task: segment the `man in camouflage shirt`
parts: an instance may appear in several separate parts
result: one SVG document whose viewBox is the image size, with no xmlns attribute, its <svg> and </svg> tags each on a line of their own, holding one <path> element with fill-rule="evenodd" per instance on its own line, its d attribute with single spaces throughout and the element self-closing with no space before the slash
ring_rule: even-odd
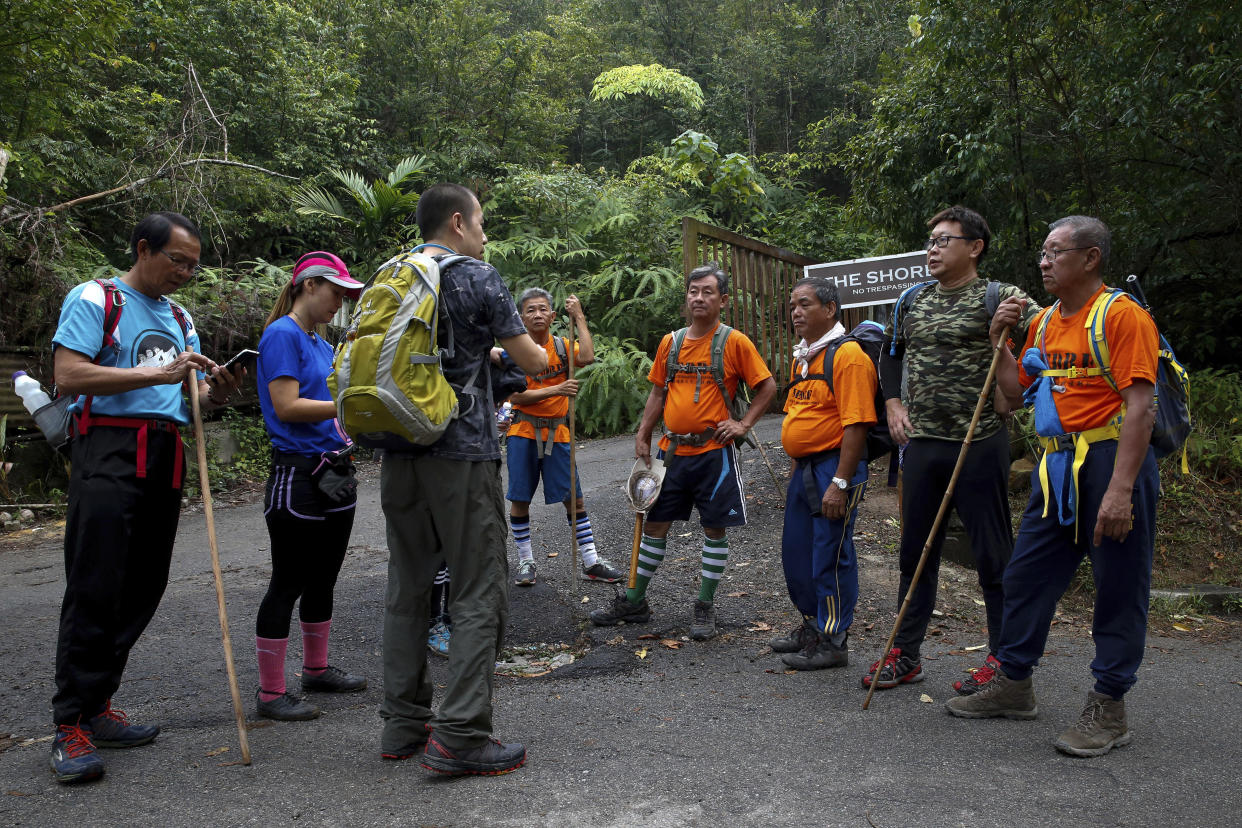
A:
<svg viewBox="0 0 1242 828">
<path fill-rule="evenodd" d="M 971 209 L 955 205 L 929 219 L 928 270 L 937 282 L 918 291 L 913 302 L 902 302 L 887 330 L 879 368 L 890 433 L 904 448 L 899 603 L 904 599 L 952 473 L 991 361 L 989 327 L 994 308 L 988 308 L 988 282 L 980 278 L 976 269 L 987 251 L 991 233 L 984 218 Z M 957 482 L 952 503 L 968 534 L 985 602 L 990 650 L 985 664 L 969 679 L 953 683 L 955 691 L 964 695 L 972 693 L 994 672 L 1003 601 L 1002 578 L 1013 544 L 1007 489 L 1009 462 L 1008 433 L 999 411 L 985 407 Z M 940 527 L 892 648 L 863 678 L 863 686 L 884 689 L 922 680 L 920 650 L 935 603 L 939 565 L 946 527 Z M 1013 337 L 1022 337 L 1039 306 L 1029 300 Z M 1029 298 L 1013 285 L 999 284 L 996 299 Z"/>
</svg>

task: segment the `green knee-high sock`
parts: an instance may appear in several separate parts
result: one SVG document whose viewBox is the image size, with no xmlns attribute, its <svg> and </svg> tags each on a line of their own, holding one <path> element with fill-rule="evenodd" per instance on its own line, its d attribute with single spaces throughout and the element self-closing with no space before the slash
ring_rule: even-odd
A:
<svg viewBox="0 0 1242 828">
<path fill-rule="evenodd" d="M 641 541 L 635 588 L 626 590 L 626 598 L 633 604 L 638 604 L 645 596 L 649 582 L 665 557 L 667 540 L 654 538 L 643 534 Z"/>
<path fill-rule="evenodd" d="M 698 600 L 711 604 L 724 572 L 729 553 L 727 536 L 717 540 L 705 536 L 702 552 L 701 580 Z"/>
</svg>

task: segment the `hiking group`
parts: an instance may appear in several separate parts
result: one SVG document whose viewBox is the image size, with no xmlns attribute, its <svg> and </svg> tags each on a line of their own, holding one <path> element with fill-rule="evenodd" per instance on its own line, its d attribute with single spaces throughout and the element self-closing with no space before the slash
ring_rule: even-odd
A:
<svg viewBox="0 0 1242 828">
<path fill-rule="evenodd" d="M 984 217 L 959 205 L 933 216 L 926 246 L 930 281 L 904 293 L 883 332 L 873 322 L 845 331 L 835 284 L 818 276 L 799 279 L 787 301 L 795 337 L 780 440 L 792 462 L 780 550 L 788 594 L 802 621 L 770 646 L 795 671 L 845 667 L 859 586 L 854 530 L 871 460 L 897 446 L 903 469 L 899 604 L 910 595 L 892 647 L 862 675 L 863 688 L 889 689 L 924 679 L 920 650 L 935 603 L 944 526 L 928 539 L 946 493 L 969 533 L 988 625 L 988 656 L 946 705 L 954 717 L 1037 717 L 1032 680 L 1057 602 L 1084 555 L 1096 580 L 1094 686 L 1080 719 L 1054 742 L 1072 756 L 1096 756 L 1131 740 L 1122 697 L 1132 686 L 1143 654 L 1158 483 L 1151 441 L 1159 343 L 1155 325 L 1142 306 L 1103 285 L 1110 233 L 1100 220 L 1076 215 L 1054 222 L 1038 256 L 1044 287 L 1058 301 L 1044 311 L 1016 286 L 982 280 L 977 271 L 992 238 Z M 304 255 L 268 319 L 257 361 L 260 402 L 274 453 L 263 509 L 271 538 L 272 575 L 256 620 L 259 715 L 280 720 L 314 719 L 319 709 L 286 690 L 284 666 L 293 606 L 298 603 L 303 645 L 302 689 L 315 692 L 357 692 L 368 682 L 327 662 L 333 591 L 348 543 L 357 493 L 350 453 L 356 443 L 383 450 L 380 490 L 389 554 L 382 651 L 381 756 L 452 775 L 507 773 L 526 762 L 525 747 L 493 737 L 493 673 L 508 615 L 507 533 L 519 549 L 515 584 L 536 583 L 529 505 L 541 480 L 546 503 L 564 503 L 585 579 L 614 583 L 624 576 L 599 553 L 571 458 L 570 402 L 582 388 L 572 369 L 594 361 L 594 343 L 578 297 L 565 300 L 573 338 L 551 333 L 557 310 L 547 289 L 527 289 L 516 304 L 496 269 L 484 262 L 484 213 L 473 191 L 441 183 L 422 193 L 415 218 L 425 243 L 384 263 L 366 291 L 337 256 L 321 250 Z M 198 353 L 193 321 L 166 297 L 198 269 L 199 230 L 185 217 L 165 212 L 142 219 L 131 241 L 132 270 L 112 282 L 87 282 L 66 297 L 53 347 L 60 392 L 78 396 L 65 546 L 67 580 L 58 639 L 52 770 L 62 783 L 99 778 L 105 768 L 95 749 L 146 745 L 159 727 L 131 723 L 112 703 L 129 651 L 150 621 L 167 581 L 183 478 L 179 428 L 190 420 L 180 384 L 198 380 L 210 405 L 223 405 L 243 380 Z M 669 527 L 697 510 L 702 532 L 700 586 L 688 613 L 690 638 L 703 641 L 716 634 L 716 592 L 730 556 L 728 529 L 747 523 L 738 447 L 777 396 L 777 383 L 750 338 L 720 321 L 730 297 L 729 273 L 711 262 L 686 275 L 686 327 L 663 336 L 646 379 L 652 383 L 635 437 L 634 456 L 660 476 L 627 586 L 588 619 L 599 626 L 649 621 L 648 585 L 667 556 Z M 1031 403 L 1045 450 L 1015 542 L 1009 527 L 1007 413 Z M 359 300 L 344 341 L 335 352 L 318 334 L 347 297 Z M 508 491 L 502 490 L 496 409 L 507 398 L 515 412 L 506 436 Z M 997 391 L 958 460 L 995 353 Z M 434 709 L 428 651 L 449 657 L 440 705 Z M 653 456 L 654 429 L 665 427 Z"/>
</svg>

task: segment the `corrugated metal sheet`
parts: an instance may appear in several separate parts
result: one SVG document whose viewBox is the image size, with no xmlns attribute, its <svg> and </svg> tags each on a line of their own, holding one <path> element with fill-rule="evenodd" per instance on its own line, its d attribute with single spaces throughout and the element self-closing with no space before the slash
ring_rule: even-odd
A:
<svg viewBox="0 0 1242 828">
<path fill-rule="evenodd" d="M 17 347 L 0 347 L 0 416 L 8 414 L 8 429 L 35 429 L 34 420 L 25 409 L 20 398 L 13 392 L 12 376 L 14 372 L 23 370 L 41 382 L 50 392 L 51 374 L 51 352 L 35 348 Z"/>
</svg>

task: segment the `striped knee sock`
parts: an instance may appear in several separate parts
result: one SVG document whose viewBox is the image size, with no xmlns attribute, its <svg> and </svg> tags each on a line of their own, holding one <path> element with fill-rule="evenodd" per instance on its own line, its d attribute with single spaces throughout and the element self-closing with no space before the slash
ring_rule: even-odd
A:
<svg viewBox="0 0 1242 828">
<path fill-rule="evenodd" d="M 649 582 L 665 557 L 667 540 L 654 538 L 643 534 L 641 541 L 635 588 L 626 590 L 626 597 L 633 604 L 639 603 L 645 596 Z"/>
<path fill-rule="evenodd" d="M 717 540 L 705 536 L 702 552 L 702 559 L 701 580 L 698 600 L 708 603 L 712 603 L 721 578 L 724 572 L 729 553 L 727 536 Z"/>
<path fill-rule="evenodd" d="M 594 566 L 598 561 L 590 518 L 585 512 L 578 512 L 575 526 L 580 557 L 584 569 Z M 573 520 L 567 512 L 567 520 Z"/>
<path fill-rule="evenodd" d="M 520 561 L 533 561 L 533 554 L 530 533 L 530 521 L 529 516 L 521 517 L 510 515 L 510 521 L 514 539 L 518 549 Z"/>
</svg>

